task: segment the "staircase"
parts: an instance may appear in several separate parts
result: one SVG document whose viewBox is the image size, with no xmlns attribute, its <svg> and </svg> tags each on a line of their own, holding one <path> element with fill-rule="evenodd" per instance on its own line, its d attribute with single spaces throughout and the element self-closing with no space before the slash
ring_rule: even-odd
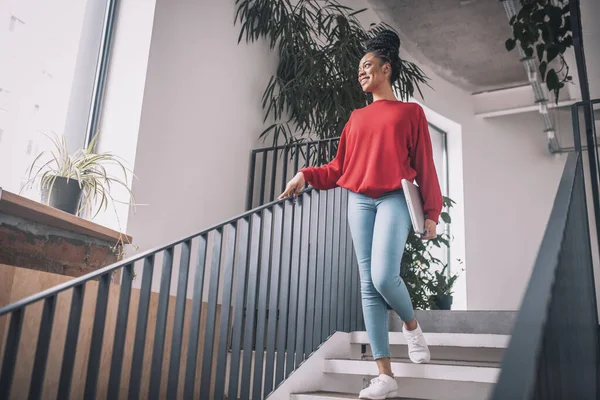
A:
<svg viewBox="0 0 600 400">
<path fill-rule="evenodd" d="M 515 316 L 514 312 L 464 312 L 418 311 L 417 316 L 424 330 L 432 355 L 431 363 L 418 365 L 411 363 L 407 356 L 407 346 L 400 328 L 401 322 L 395 314 L 390 313 L 390 326 L 393 331 L 389 334 L 392 354 L 392 368 L 399 385 L 401 399 L 456 400 L 481 400 L 489 398 L 499 375 L 503 354 L 508 344 Z M 357 398 L 357 394 L 378 372 L 369 349 L 367 333 L 361 330 L 346 334 L 337 332 L 326 342 L 296 371 L 271 395 L 268 399 L 320 400 L 331 400 Z"/>
</svg>

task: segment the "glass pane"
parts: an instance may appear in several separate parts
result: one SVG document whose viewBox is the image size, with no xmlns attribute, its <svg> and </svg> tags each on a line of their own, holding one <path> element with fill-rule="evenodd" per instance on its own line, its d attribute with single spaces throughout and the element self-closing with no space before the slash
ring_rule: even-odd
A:
<svg viewBox="0 0 600 400">
<path fill-rule="evenodd" d="M 25 181 L 25 171 L 39 153 L 50 149 L 51 143 L 44 134 L 55 133 L 66 136 L 71 151 L 83 146 L 95 78 L 107 0 L 5 0 L 0 2 L 0 188 L 18 193 Z M 39 200 L 38 189 L 26 194 Z"/>
</svg>

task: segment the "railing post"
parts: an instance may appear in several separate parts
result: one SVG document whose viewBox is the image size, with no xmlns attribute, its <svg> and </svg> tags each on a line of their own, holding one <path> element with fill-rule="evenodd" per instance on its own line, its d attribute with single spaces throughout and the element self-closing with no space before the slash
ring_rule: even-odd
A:
<svg viewBox="0 0 600 400">
<path fill-rule="evenodd" d="M 247 189 L 246 210 L 251 210 L 253 205 L 254 187 L 255 172 L 256 164 L 256 154 L 253 150 L 250 155 L 249 170 Z"/>
</svg>

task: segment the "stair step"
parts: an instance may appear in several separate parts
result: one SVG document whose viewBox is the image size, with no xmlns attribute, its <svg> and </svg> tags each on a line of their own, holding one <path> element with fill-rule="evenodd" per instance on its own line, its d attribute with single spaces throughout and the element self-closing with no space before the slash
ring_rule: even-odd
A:
<svg viewBox="0 0 600 400">
<path fill-rule="evenodd" d="M 487 383 L 495 383 L 500 372 L 500 368 L 476 362 L 455 362 L 443 361 L 438 362 L 434 361 L 428 364 L 415 364 L 403 359 L 392 359 L 392 371 L 396 378 L 416 378 L 452 381 Z M 376 376 L 378 372 L 376 364 L 371 360 L 361 360 L 331 359 L 324 362 L 324 372 L 332 374 L 355 375 L 365 376 L 364 375 Z"/>
<path fill-rule="evenodd" d="M 328 400 L 351 399 L 358 399 L 358 394 L 337 393 L 329 392 L 314 392 L 310 393 L 292 394 L 290 398 L 292 400 Z M 403 397 L 392 398 L 395 400 L 418 400 L 414 399 Z"/>
<path fill-rule="evenodd" d="M 466 347 L 471 348 L 496 348 L 503 349 L 507 347 L 510 339 L 510 335 L 488 334 L 452 333 L 424 333 L 428 346 Z M 406 341 L 402 332 L 390 332 L 389 337 L 390 345 L 407 345 Z M 351 343 L 356 344 L 369 344 L 367 333 L 363 331 L 358 332 L 353 332 L 351 338 Z"/>
</svg>

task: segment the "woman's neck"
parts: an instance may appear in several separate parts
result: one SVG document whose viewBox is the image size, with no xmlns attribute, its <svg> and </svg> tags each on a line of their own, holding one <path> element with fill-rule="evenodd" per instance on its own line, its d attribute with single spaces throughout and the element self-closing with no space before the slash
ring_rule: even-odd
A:
<svg viewBox="0 0 600 400">
<path fill-rule="evenodd" d="M 384 100 L 397 101 L 397 99 L 395 95 L 391 86 L 387 86 L 381 90 L 375 91 L 371 94 L 373 94 L 373 101 Z"/>
</svg>

